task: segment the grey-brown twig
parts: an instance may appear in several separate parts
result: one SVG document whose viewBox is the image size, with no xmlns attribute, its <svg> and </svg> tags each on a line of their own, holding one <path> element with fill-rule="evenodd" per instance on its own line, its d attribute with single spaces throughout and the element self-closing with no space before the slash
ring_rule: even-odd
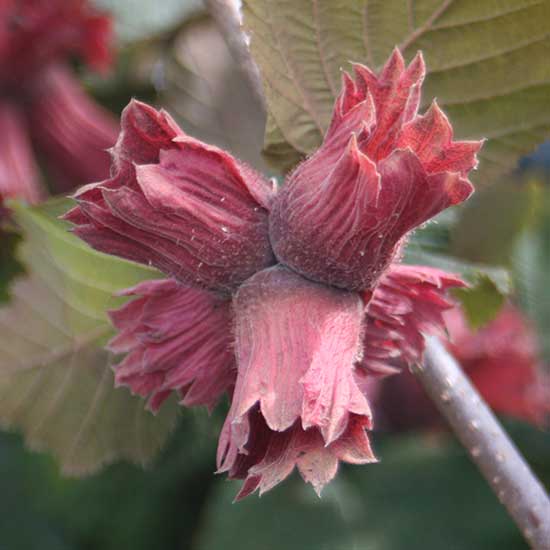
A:
<svg viewBox="0 0 550 550">
<path fill-rule="evenodd" d="M 223 36 L 229 50 L 248 81 L 256 97 L 262 106 L 265 106 L 265 102 L 260 73 L 250 54 L 248 45 L 244 34 L 242 30 L 240 18 L 235 0 L 205 0 L 205 4 L 210 14 L 216 23 Z"/>
<path fill-rule="evenodd" d="M 531 546 L 538 550 L 550 550 L 550 500 L 544 488 L 531 470 L 494 415 L 469 381 L 458 364 L 436 337 L 428 337 L 425 364 L 413 370 L 440 411 L 448 421 L 458 438 L 466 448 L 499 499 L 511 515 Z"/>
</svg>

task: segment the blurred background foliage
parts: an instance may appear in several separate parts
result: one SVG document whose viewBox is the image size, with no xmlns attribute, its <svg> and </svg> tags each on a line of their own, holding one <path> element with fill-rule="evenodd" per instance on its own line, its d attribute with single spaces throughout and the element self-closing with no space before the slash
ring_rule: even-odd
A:
<svg viewBox="0 0 550 550">
<path fill-rule="evenodd" d="M 463 450 L 444 435 L 430 436 L 420 433 L 399 436 L 379 434 L 375 435 L 375 450 L 383 459 L 379 464 L 366 468 L 345 466 L 320 499 L 295 475 L 280 487 L 258 500 L 254 497 L 237 504 L 232 504 L 238 485 L 213 475 L 216 433 L 204 420 L 187 412 L 170 444 L 151 468 L 145 470 L 125 463 L 116 464 L 93 476 L 80 480 L 61 477 L 56 463 L 47 455 L 29 454 L 17 435 L 2 435 L 0 456 L 3 494 L 0 522 L 0 548 L 19 550 L 143 549 L 247 550 L 306 549 L 348 550 L 362 549 L 385 550 L 411 547 L 411 540 L 427 549 L 520 549 L 527 548 L 520 535 Z M 518 424 L 507 424 L 513 436 L 543 482 L 550 483 L 550 441 L 534 428 Z"/>
<path fill-rule="evenodd" d="M 15 433 L 0 434 L 0 550 L 108 550 L 117 548 L 183 550 L 267 550 L 283 548 L 290 550 L 393 550 L 412 547 L 455 550 L 527 548 L 519 533 L 459 445 L 445 432 L 376 433 L 372 439 L 381 463 L 365 467 L 345 466 L 320 500 L 296 476 L 260 499 L 252 497 L 238 504 L 231 504 L 237 486 L 214 474 L 216 440 L 223 414 L 184 410 L 166 448 L 146 468 L 118 461 L 84 480 L 61 476 L 59 464 L 50 454 L 26 451 L 22 436 Z M 244 160 L 268 173 L 270 169 L 260 154 L 266 116 L 228 52 L 224 40 L 198 0 L 151 2 L 140 0 L 97 0 L 98 5 L 114 11 L 120 50 L 116 69 L 105 78 L 84 73 L 86 87 L 98 101 L 118 114 L 132 96 L 166 107 L 188 133 L 227 148 Z M 537 329 L 544 370 L 550 365 L 550 294 L 547 289 L 550 266 L 550 147 L 543 147 L 522 161 L 518 170 L 477 193 L 464 209 L 441 217 L 414 235 L 405 260 L 461 271 L 472 283 L 475 290 L 461 299 L 473 325 L 482 326 L 497 312 L 508 292 L 529 316 Z M 513 437 L 541 479 L 550 486 L 550 434 L 521 422 L 507 423 Z M 6 298 L 4 282 L 22 268 L 18 263 L 0 263 L 6 274 L 0 272 L 0 301 Z M 44 237 L 27 247 L 55 246 Z M 139 462 L 148 458 L 124 453 L 120 454 Z M 8 242 L 11 249 L 19 238 L 14 233 Z M 59 422 L 50 426 L 54 433 Z"/>
</svg>

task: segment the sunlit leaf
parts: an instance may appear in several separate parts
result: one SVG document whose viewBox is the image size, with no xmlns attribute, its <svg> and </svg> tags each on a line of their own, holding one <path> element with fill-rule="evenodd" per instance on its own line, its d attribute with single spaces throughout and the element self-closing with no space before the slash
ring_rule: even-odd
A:
<svg viewBox="0 0 550 550">
<path fill-rule="evenodd" d="M 113 331 L 106 317 L 106 310 L 121 303 L 113 294 L 142 280 L 157 276 L 156 271 L 94 252 L 67 231 L 67 226 L 56 217 L 68 208 L 67 200 L 55 200 L 34 208 L 13 204 L 16 222 L 22 227 L 25 239 L 20 250 L 20 258 L 29 275 L 13 284 L 11 304 L 0 309 L 0 424 L 6 428 L 16 428 L 22 431 L 26 441 L 33 449 L 46 450 L 56 455 L 65 473 L 82 474 L 96 470 L 104 463 L 119 459 L 128 459 L 138 463 L 147 463 L 160 448 L 174 425 L 178 407 L 172 402 L 164 406 L 157 417 L 146 411 L 142 400 L 132 396 L 124 389 L 114 389 L 111 367 L 112 360 L 102 347 Z"/>
<path fill-rule="evenodd" d="M 269 0 L 244 0 L 245 25 L 251 36 L 252 53 L 262 72 L 269 111 L 265 150 L 271 160 L 286 168 L 317 147 L 329 122 L 334 98 L 339 91 L 341 68 L 348 69 L 350 59 L 379 69 L 395 45 L 399 46 L 408 60 L 420 49 L 424 52 L 429 72 L 423 91 L 424 108 L 436 97 L 453 122 L 457 137 L 463 139 L 491 138 L 481 153 L 481 166 L 473 180 L 484 184 L 513 168 L 521 156 L 531 151 L 550 134 L 550 65 L 547 61 L 550 50 L 550 0 L 416 0 L 344 0 L 325 2 L 314 0 L 285 0 L 275 3 Z"/>
</svg>

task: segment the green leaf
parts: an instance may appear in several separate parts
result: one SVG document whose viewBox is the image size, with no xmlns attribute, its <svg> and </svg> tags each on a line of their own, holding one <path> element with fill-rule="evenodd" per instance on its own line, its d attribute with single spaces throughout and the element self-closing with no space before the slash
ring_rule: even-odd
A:
<svg viewBox="0 0 550 550">
<path fill-rule="evenodd" d="M 113 14 L 115 21 L 115 31 L 120 39 L 125 42 L 147 39 L 163 32 L 170 31 L 187 18 L 194 15 L 202 9 L 202 0 L 164 0 L 160 2 L 151 2 L 147 0 L 94 0 L 95 4 L 100 8 Z"/>
<path fill-rule="evenodd" d="M 9 289 L 15 277 L 22 274 L 24 271 L 22 264 L 16 259 L 16 251 L 21 239 L 19 234 L 9 231 L 0 230 L 0 242 L 1 246 L 0 251 L 0 304 L 9 301 Z"/>
<path fill-rule="evenodd" d="M 405 251 L 404 263 L 415 265 L 425 265 L 441 269 L 461 275 L 465 280 L 475 286 L 481 276 L 491 281 L 498 292 L 503 295 L 511 294 L 512 288 L 512 279 L 508 270 L 503 267 L 480 263 L 472 262 L 451 256 L 443 251 L 430 249 L 424 242 L 417 237 L 418 232 L 413 235 Z"/>
<path fill-rule="evenodd" d="M 16 221 L 22 229 L 25 239 L 20 250 L 20 258 L 29 275 L 13 284 L 11 303 L 0 310 L 0 422 L 3 427 L 21 429 L 28 445 L 34 449 L 49 451 L 57 457 L 64 472 L 76 475 L 95 471 L 104 463 L 124 458 L 144 465 L 156 454 L 173 428 L 177 415 L 177 405 L 173 402 L 167 403 L 156 417 L 144 410 L 144 401 L 130 395 L 126 389 L 114 389 L 111 359 L 102 347 L 113 332 L 105 312 L 123 302 L 112 294 L 140 281 L 157 277 L 157 272 L 142 266 L 97 253 L 68 232 L 67 225 L 56 218 L 72 205 L 65 199 L 51 201 L 39 207 L 30 208 L 16 203 L 12 203 Z"/>
<path fill-rule="evenodd" d="M 491 138 L 481 152 L 480 169 L 474 177 L 475 182 L 486 183 L 515 167 L 517 160 L 550 135 L 550 65 L 547 61 L 550 50 L 550 0 L 416 0 L 342 0 L 331 2 L 312 0 L 279 1 L 275 10 L 270 0 L 244 0 L 245 25 L 252 37 L 251 51 L 262 72 L 269 113 L 265 144 L 266 156 L 285 168 L 318 146 L 330 120 L 333 102 L 340 89 L 340 69 L 349 69 L 349 61 L 360 62 L 379 69 L 397 44 L 409 61 L 419 49 L 424 52 L 429 72 L 423 91 L 423 107 L 427 106 L 434 96 L 449 115 L 459 139 Z"/>
<path fill-rule="evenodd" d="M 486 275 L 480 274 L 477 278 L 476 283 L 469 288 L 465 289 L 456 289 L 453 294 L 459 299 L 471 327 L 476 329 L 486 324 L 495 318 L 500 309 L 504 305 L 505 298 L 496 286 L 494 282 Z"/>
<path fill-rule="evenodd" d="M 508 269 L 498 266 L 472 262 L 451 256 L 447 253 L 449 242 L 449 235 L 452 225 L 433 223 L 422 229 L 417 230 L 412 236 L 405 251 L 404 262 L 413 265 L 427 265 L 458 274 L 469 284 L 468 288 L 456 290 L 453 294 L 460 302 L 472 327 L 477 328 L 491 321 L 499 311 L 505 300 L 512 290 L 512 279 Z"/>
</svg>

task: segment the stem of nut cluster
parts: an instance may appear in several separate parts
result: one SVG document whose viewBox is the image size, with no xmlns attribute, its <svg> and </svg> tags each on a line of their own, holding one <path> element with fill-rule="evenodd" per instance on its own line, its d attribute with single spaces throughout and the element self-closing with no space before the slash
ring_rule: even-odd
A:
<svg viewBox="0 0 550 550">
<path fill-rule="evenodd" d="M 249 47 L 245 36 L 242 30 L 241 21 L 237 5 L 235 0 L 205 0 L 205 4 L 211 16 L 214 20 L 223 36 L 228 48 L 244 75 L 247 79 L 254 94 L 261 105 L 265 108 L 265 101 L 260 73 L 250 54 Z"/>
<path fill-rule="evenodd" d="M 413 369 L 414 374 L 420 381 L 461 442 L 468 450 L 472 459 L 476 464 L 501 502 L 506 508 L 530 545 L 537 550 L 550 550 L 550 500 L 545 490 L 487 405 L 466 377 L 458 364 L 436 337 L 428 337 L 424 364 Z"/>
<path fill-rule="evenodd" d="M 413 371 L 421 382 L 464 446 L 468 449 L 473 460 L 477 465 L 493 490 L 512 517 L 531 546 L 538 550 L 550 550 L 550 501 L 544 489 L 484 401 L 466 377 L 457 363 L 437 338 L 428 336 L 425 365 L 416 367 Z M 205 0 L 205 4 L 220 30 L 233 57 L 237 61 L 255 94 L 265 107 L 262 85 L 258 69 L 251 56 L 246 39 L 242 31 L 238 10 L 234 0 Z"/>
</svg>

